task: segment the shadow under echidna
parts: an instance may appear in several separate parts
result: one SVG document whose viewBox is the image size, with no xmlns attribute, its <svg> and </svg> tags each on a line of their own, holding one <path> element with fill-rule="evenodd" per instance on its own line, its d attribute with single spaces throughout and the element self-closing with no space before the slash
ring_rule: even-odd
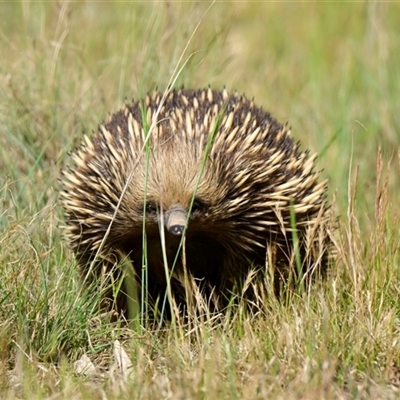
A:
<svg viewBox="0 0 400 400">
<path fill-rule="evenodd" d="M 132 266 L 137 286 L 142 289 L 137 299 L 147 299 L 149 305 L 162 304 L 168 287 L 179 309 L 185 310 L 189 282 L 195 283 L 206 298 L 213 296 L 213 303 L 224 307 L 252 270 L 256 270 L 259 277 L 272 276 L 276 292 L 293 277 L 298 281 L 310 282 L 313 277 L 323 275 L 327 268 L 331 244 L 328 233 L 329 207 L 326 202 L 326 181 L 319 182 L 319 173 L 314 171 L 314 159 L 307 151 L 301 151 L 286 126 L 282 125 L 246 97 L 221 91 L 183 89 L 149 95 L 142 101 L 127 105 L 99 126 L 98 132 L 91 138 L 86 137 L 80 147 L 72 153 L 73 165 L 63 171 L 61 198 L 66 220 L 66 236 L 86 278 L 118 279 L 125 275 L 120 263 Z M 124 280 L 119 290 L 110 290 L 105 296 L 119 312 L 126 312 L 130 293 Z"/>
</svg>

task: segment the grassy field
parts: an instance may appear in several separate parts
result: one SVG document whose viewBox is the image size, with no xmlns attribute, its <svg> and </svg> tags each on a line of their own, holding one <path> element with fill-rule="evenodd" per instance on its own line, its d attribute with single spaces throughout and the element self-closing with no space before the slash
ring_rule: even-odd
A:
<svg viewBox="0 0 400 400">
<path fill-rule="evenodd" d="M 379 2 L 264 2 L 205 3 L 201 2 L 12 2 L 0 3 L 0 321 L 0 399 L 113 399 L 120 398 L 143 399 L 397 399 L 400 395 L 400 114 L 400 4 Z M 83 294 L 76 275 L 76 264 L 61 235 L 62 213 L 58 203 L 59 171 L 68 161 L 67 152 L 79 143 L 83 133 L 91 133 L 109 112 L 157 87 L 163 91 L 171 81 L 174 86 L 224 88 L 246 94 L 283 122 L 288 121 L 303 147 L 320 153 L 318 165 L 329 180 L 330 197 L 340 221 L 335 244 L 338 254 L 328 279 L 311 290 L 308 295 L 294 296 L 286 304 L 267 296 L 263 311 L 253 316 L 241 312 L 222 319 L 218 324 L 205 320 L 188 327 L 180 324 L 157 331 L 146 328 L 131 330 L 98 313 L 98 295 L 94 290 Z M 77 361 L 87 369 L 80 372 Z"/>
</svg>

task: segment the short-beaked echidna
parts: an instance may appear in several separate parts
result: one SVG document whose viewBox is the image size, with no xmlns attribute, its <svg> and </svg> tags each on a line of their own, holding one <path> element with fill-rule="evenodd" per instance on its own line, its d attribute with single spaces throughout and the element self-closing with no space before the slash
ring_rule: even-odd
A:
<svg viewBox="0 0 400 400">
<path fill-rule="evenodd" d="M 164 93 L 154 92 L 142 101 L 127 105 L 99 126 L 98 132 L 90 139 L 86 137 L 80 148 L 72 153 L 73 165 L 63 171 L 61 196 L 66 218 L 66 235 L 84 273 L 91 267 L 96 275 L 112 270 L 126 256 L 134 267 L 139 285 L 145 270 L 148 295 L 154 301 L 166 292 L 166 263 L 171 275 L 172 292 L 180 292 L 184 267 L 202 285 L 223 296 L 230 296 L 230 290 L 243 280 L 252 268 L 273 268 L 277 283 L 283 283 L 292 271 L 309 276 L 326 271 L 330 242 L 326 225 L 329 208 L 326 203 L 326 181 L 319 182 L 319 173 L 314 171 L 315 156 L 299 149 L 299 144 L 294 141 L 287 126 L 282 125 L 246 97 L 221 91 L 180 89 Z M 116 300 L 119 309 L 124 309 L 126 299 L 122 289 Z"/>
</svg>

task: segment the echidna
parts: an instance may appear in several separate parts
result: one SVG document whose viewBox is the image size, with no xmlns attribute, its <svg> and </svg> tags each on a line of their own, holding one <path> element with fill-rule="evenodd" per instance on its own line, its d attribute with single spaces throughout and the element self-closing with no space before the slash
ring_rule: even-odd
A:
<svg viewBox="0 0 400 400">
<path fill-rule="evenodd" d="M 231 290 L 244 279 L 252 268 L 273 268 L 279 286 L 292 274 L 308 276 L 326 271 L 330 242 L 326 225 L 329 207 L 326 202 L 326 181 L 318 182 L 320 173 L 314 171 L 315 156 L 299 149 L 299 144 L 294 141 L 287 126 L 279 124 L 272 116 L 243 96 L 222 91 L 180 89 L 164 93 L 156 92 L 147 96 L 144 101 L 127 105 L 102 124 L 92 139 L 85 137 L 84 143 L 71 155 L 75 165 L 63 171 L 61 196 L 66 218 L 66 235 L 84 273 L 91 268 L 96 275 L 118 270 L 117 266 L 125 256 L 132 263 L 139 285 L 145 270 L 147 294 L 154 302 L 166 293 L 168 272 L 171 276 L 172 293 L 180 292 L 185 269 L 192 278 L 222 297 L 229 297 Z M 126 296 L 122 289 L 116 300 L 119 309 L 124 311 Z"/>
</svg>

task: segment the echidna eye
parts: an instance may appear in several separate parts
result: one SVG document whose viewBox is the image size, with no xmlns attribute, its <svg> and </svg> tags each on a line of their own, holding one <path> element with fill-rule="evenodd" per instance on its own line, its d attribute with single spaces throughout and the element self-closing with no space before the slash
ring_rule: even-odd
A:
<svg viewBox="0 0 400 400">
<path fill-rule="evenodd" d="M 156 214 L 157 212 L 157 207 L 155 203 L 150 201 L 146 202 L 146 214 Z"/>
<path fill-rule="evenodd" d="M 192 205 L 191 212 L 194 213 L 199 213 L 204 212 L 204 211 L 206 207 L 205 203 L 201 200 L 197 198 L 196 198 L 193 203 Z"/>
</svg>

